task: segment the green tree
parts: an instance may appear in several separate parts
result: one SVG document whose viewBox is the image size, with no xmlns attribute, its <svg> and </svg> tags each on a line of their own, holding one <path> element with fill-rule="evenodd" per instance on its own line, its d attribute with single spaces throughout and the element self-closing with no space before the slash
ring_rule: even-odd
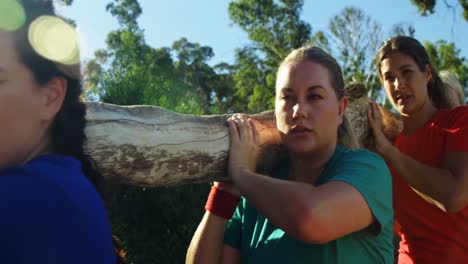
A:
<svg viewBox="0 0 468 264">
<path fill-rule="evenodd" d="M 140 31 L 138 25 L 137 21 L 138 17 L 142 14 L 142 10 L 140 4 L 135 0 L 113 0 L 115 1 L 108 4 L 107 3 L 106 10 L 109 12 L 115 17 L 116 17 L 120 25 L 121 26 L 128 29 L 132 31 Z"/>
<path fill-rule="evenodd" d="M 466 89 L 468 86 L 468 60 L 464 57 L 460 56 L 460 51 L 453 42 L 448 42 L 444 40 L 439 40 L 434 43 L 427 41 L 423 42 L 425 48 L 429 55 L 431 61 L 438 70 L 446 70 L 455 74 L 459 79 L 462 84 Z"/>
<path fill-rule="evenodd" d="M 334 16 L 330 19 L 329 26 L 331 35 L 328 39 L 335 44 L 338 56 L 336 56 L 341 63 L 344 76 L 346 82 L 353 81 L 365 84 L 369 92 L 369 97 L 375 100 L 379 94 L 380 90 L 380 85 L 376 71 L 374 57 L 377 52 L 379 46 L 382 42 L 383 36 L 380 24 L 379 24 L 370 17 L 365 14 L 363 10 L 355 7 L 345 7 L 339 14 Z"/>
<path fill-rule="evenodd" d="M 308 43 L 311 38 L 311 26 L 299 18 L 303 5 L 303 0 L 283 0 L 279 1 L 267 0 L 238 0 L 230 3 L 228 11 L 232 21 L 246 32 L 252 43 L 236 51 L 236 61 L 234 68 L 235 96 L 238 100 L 234 108 L 235 111 L 252 112 L 257 112 L 273 108 L 274 102 L 274 87 L 277 67 L 282 60 L 292 49 L 300 47 Z"/>
<path fill-rule="evenodd" d="M 310 25 L 300 19 L 299 15 L 304 1 L 261 1 L 241 0 L 230 3 L 229 12 L 231 19 L 247 33 L 252 43 L 242 48 L 237 50 L 234 76 L 236 104 L 233 108 L 237 111 L 251 112 L 274 108 L 274 88 L 277 68 L 282 59 L 293 49 L 310 44 L 321 47 L 333 55 L 342 66 L 346 81 L 356 81 L 365 83 L 369 90 L 369 96 L 375 99 L 381 99 L 380 86 L 373 59 L 383 39 L 380 25 L 368 16 L 359 8 L 347 7 L 339 14 L 331 18 L 328 29 L 330 33 L 319 31 L 312 35 Z"/>
<path fill-rule="evenodd" d="M 137 0 L 116 0 L 107 5 L 107 9 L 119 22 L 119 29 L 109 32 L 106 41 L 106 49 L 95 52 L 95 58 L 86 64 L 85 75 L 85 84 L 89 92 L 89 96 L 104 102 L 125 105 L 143 104 L 160 106 L 177 112 L 195 114 L 211 113 L 210 107 L 216 105 L 218 111 L 224 111 L 222 103 L 210 103 L 208 96 L 215 94 L 216 100 L 227 102 L 225 98 L 229 79 L 229 65 L 221 65 L 213 70 L 206 62 L 214 55 L 211 48 L 188 42 L 185 38 L 175 42 L 172 48 L 153 48 L 146 44 L 143 31 L 139 28 L 137 20 L 142 11 Z M 124 248 L 128 251 L 129 263 L 182 263 L 191 237 L 203 212 L 203 206 L 209 186 L 205 184 L 150 189 L 128 186 L 112 186 L 108 206 L 109 213 L 114 233 L 122 240 Z"/>
<path fill-rule="evenodd" d="M 414 37 L 415 31 L 414 27 L 410 24 L 406 23 L 398 23 L 394 25 L 390 31 L 390 36 L 395 36 L 399 35 L 406 36 Z"/>
<path fill-rule="evenodd" d="M 418 11 L 422 16 L 426 16 L 434 13 L 434 9 L 436 5 L 437 1 L 435 0 L 410 0 L 411 4 L 412 4 L 417 7 Z M 459 5 L 462 9 L 462 15 L 467 22 L 468 20 L 468 0 L 458 0 L 458 4 L 456 3 L 457 2 L 444 0 L 443 2 L 444 2 L 447 8 L 452 9 L 455 11 L 458 6 Z"/>
<path fill-rule="evenodd" d="M 179 77 L 183 80 L 185 84 L 190 86 L 199 96 L 200 103 L 204 108 L 205 113 L 224 110 L 229 111 L 229 103 L 226 98 L 232 93 L 232 78 L 229 78 L 232 71 L 232 67 L 226 63 L 221 63 L 212 67 L 207 63 L 214 55 L 212 48 L 207 46 L 201 46 L 201 44 L 189 42 L 186 38 L 182 38 L 173 43 L 172 47 L 172 51 L 177 59 L 175 63 L 175 69 Z"/>
<path fill-rule="evenodd" d="M 212 114 L 217 114 L 232 113 L 234 110 L 233 106 L 234 104 L 234 89 L 235 85 L 233 75 L 234 77 L 234 66 L 227 63 L 220 63 L 212 67 L 216 73 L 215 79 L 211 82 L 215 92 L 214 96 L 212 98 L 212 108 L 211 110 Z"/>
<path fill-rule="evenodd" d="M 60 4 L 68 6 L 72 5 L 73 1 L 74 0 L 57 0 L 59 1 L 55 1 L 59 4 Z"/>
<path fill-rule="evenodd" d="M 144 104 L 161 106 L 178 112 L 200 114 L 207 113 L 210 107 L 203 104 L 203 97 L 191 86 L 179 77 L 176 67 L 169 48 L 154 49 L 146 44 L 143 32 L 138 26 L 137 19 L 142 12 L 137 0 L 118 0 L 107 5 L 107 9 L 119 22 L 121 28 L 110 32 L 106 38 L 107 49 L 95 52 L 95 59 L 88 62 L 85 73 L 85 85 L 93 95 L 97 96 L 101 101 L 115 104 L 126 105 Z"/>
</svg>

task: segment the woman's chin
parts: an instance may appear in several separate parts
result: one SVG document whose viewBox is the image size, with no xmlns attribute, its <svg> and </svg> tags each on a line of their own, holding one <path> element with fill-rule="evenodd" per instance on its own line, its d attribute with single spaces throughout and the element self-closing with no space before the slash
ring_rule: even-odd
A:
<svg viewBox="0 0 468 264">
<path fill-rule="evenodd" d="M 403 106 L 399 106 L 398 111 L 402 116 L 410 116 L 415 112 L 413 108 L 411 106 L 407 105 L 401 105 Z"/>
<path fill-rule="evenodd" d="M 315 150 L 315 144 L 309 144 L 311 143 L 306 144 L 305 145 L 303 141 L 302 143 L 290 144 L 287 145 L 288 150 L 292 153 L 295 154 L 304 154 L 312 152 Z"/>
</svg>

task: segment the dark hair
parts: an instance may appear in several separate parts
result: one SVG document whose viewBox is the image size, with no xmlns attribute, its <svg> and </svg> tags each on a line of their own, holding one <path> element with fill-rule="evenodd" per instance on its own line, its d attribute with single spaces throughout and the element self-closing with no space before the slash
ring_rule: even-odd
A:
<svg viewBox="0 0 468 264">
<path fill-rule="evenodd" d="M 86 124 L 86 107 L 80 98 L 82 91 L 81 81 L 79 76 L 72 76 L 68 73 L 64 72 L 65 68 L 75 67 L 79 73 L 80 63 L 72 66 L 62 65 L 45 58 L 37 53 L 31 45 L 28 39 L 28 29 L 31 23 L 40 16 L 46 15 L 55 16 L 55 12 L 53 6 L 52 1 L 38 0 L 20 0 L 27 18 L 25 23 L 21 28 L 14 32 L 15 46 L 21 63 L 28 67 L 32 72 L 36 82 L 43 85 L 55 77 L 61 77 L 66 79 L 67 83 L 67 91 L 62 105 L 51 126 L 51 147 L 53 152 L 61 155 L 72 156 L 81 161 L 82 170 L 102 196 L 104 191 L 104 181 L 102 176 L 97 170 L 93 160 L 84 152 L 84 144 L 86 140 L 86 136 L 84 131 Z"/>
<path fill-rule="evenodd" d="M 425 71 L 427 65 L 429 65 L 431 71 L 432 77 L 427 86 L 429 97 L 436 108 L 440 109 L 449 107 L 448 101 L 444 92 L 444 86 L 439 75 L 430 61 L 427 53 L 424 47 L 420 42 L 413 38 L 405 36 L 396 36 L 385 41 L 381 47 L 376 57 L 376 62 L 378 69 L 379 77 L 382 81 L 381 65 L 382 61 L 392 54 L 392 52 L 397 51 L 402 53 L 412 58 L 416 63 L 420 71 Z"/>
<path fill-rule="evenodd" d="M 319 64 L 327 68 L 332 86 L 338 99 L 342 99 L 346 95 L 343 75 L 341 68 L 335 58 L 320 48 L 313 46 L 303 47 L 293 50 L 283 61 L 280 65 L 278 71 L 285 65 L 292 62 L 311 61 Z M 343 115 L 343 121 L 338 130 L 338 143 L 349 148 L 357 148 L 358 144 L 354 133 L 346 117 Z"/>
</svg>

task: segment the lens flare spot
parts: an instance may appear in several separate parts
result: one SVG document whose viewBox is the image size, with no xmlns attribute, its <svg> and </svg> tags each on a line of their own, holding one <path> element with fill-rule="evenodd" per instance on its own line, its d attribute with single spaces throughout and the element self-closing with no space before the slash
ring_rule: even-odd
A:
<svg viewBox="0 0 468 264">
<path fill-rule="evenodd" d="M 79 44 L 77 34 L 74 27 L 73 27 L 60 18 L 53 16 L 41 16 L 34 21 L 31 25 L 28 32 L 28 37 L 31 45 L 38 54 L 50 60 L 66 65 L 70 65 L 79 63 Z"/>
<path fill-rule="evenodd" d="M 8 31 L 14 31 L 18 29 L 25 24 L 26 18 L 25 12 L 21 4 L 16 0 L 0 0 L 0 29 Z"/>
</svg>

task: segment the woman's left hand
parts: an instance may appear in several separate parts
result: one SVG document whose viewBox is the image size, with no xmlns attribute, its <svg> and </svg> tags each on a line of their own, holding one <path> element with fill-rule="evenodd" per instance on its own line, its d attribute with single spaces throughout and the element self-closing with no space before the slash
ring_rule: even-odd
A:
<svg viewBox="0 0 468 264">
<path fill-rule="evenodd" d="M 228 167 L 230 176 L 233 180 L 235 182 L 248 171 L 253 172 L 255 171 L 259 150 L 259 134 L 256 128 L 254 120 L 246 117 L 241 114 L 235 114 L 228 119 L 230 135 L 230 146 Z"/>
<path fill-rule="evenodd" d="M 393 147 L 392 143 L 389 141 L 383 132 L 383 122 L 382 115 L 380 111 L 379 107 L 376 102 L 371 102 L 369 106 L 368 117 L 369 124 L 371 128 L 373 133 L 375 146 L 375 150 L 382 156 L 386 159 L 388 154 Z"/>
</svg>

